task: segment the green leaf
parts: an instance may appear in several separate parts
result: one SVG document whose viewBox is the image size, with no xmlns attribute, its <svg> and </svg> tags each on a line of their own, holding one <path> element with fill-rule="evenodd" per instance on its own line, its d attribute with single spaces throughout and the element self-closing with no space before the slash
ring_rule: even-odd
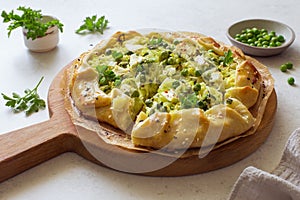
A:
<svg viewBox="0 0 300 200">
<path fill-rule="evenodd" d="M 7 101 L 5 105 L 12 108 L 14 112 L 20 112 L 24 111 L 25 112 L 27 116 L 35 112 L 39 111 L 39 109 L 44 109 L 46 105 L 45 101 L 38 96 L 37 90 L 42 81 L 44 77 L 42 77 L 36 86 L 32 90 L 28 89 L 24 90 L 25 95 L 24 96 L 20 96 L 20 95 L 14 92 L 12 93 L 12 97 L 10 97 L 2 93 L 1 94 L 3 98 L 3 99 Z"/>
<path fill-rule="evenodd" d="M 14 92 L 12 93 L 12 97 L 16 99 L 20 98 L 20 95 Z"/>
<path fill-rule="evenodd" d="M 84 21 L 83 20 L 84 24 L 83 24 L 74 32 L 78 34 L 91 33 L 100 32 L 98 33 L 103 34 L 104 30 L 108 28 L 107 27 L 108 23 L 109 23 L 107 19 L 105 19 L 105 16 L 101 16 L 101 17 L 97 19 L 97 15 L 93 15 L 92 17 L 86 17 Z"/>
<path fill-rule="evenodd" d="M 112 53 L 112 57 L 117 61 L 119 61 L 123 58 L 123 54 L 121 52 L 113 51 Z"/>
<path fill-rule="evenodd" d="M 97 66 L 96 69 L 98 72 L 98 73 L 103 74 L 108 68 L 108 66 L 107 65 L 103 65 L 101 66 Z"/>
<path fill-rule="evenodd" d="M 14 99 L 2 93 L 1 94 L 4 100 L 14 100 Z"/>
<path fill-rule="evenodd" d="M 5 105 L 9 107 L 15 107 L 16 101 L 12 100 L 8 100 L 10 101 L 7 101 Z"/>
<path fill-rule="evenodd" d="M 114 81 L 116 76 L 114 72 L 111 70 L 106 71 L 104 72 L 104 76 L 109 80 L 107 81 Z"/>
<path fill-rule="evenodd" d="M 224 53 L 225 58 L 224 56 L 224 58 L 223 65 L 226 66 L 227 66 L 233 62 L 233 55 L 230 49 L 229 51 Z"/>
<path fill-rule="evenodd" d="M 88 17 L 85 21 L 87 29 L 91 31 L 93 31 L 94 27 L 94 24 L 93 19 Z"/>
<path fill-rule="evenodd" d="M 161 44 L 163 40 L 161 39 L 163 38 L 152 38 L 149 42 L 150 45 L 156 45 Z"/>
</svg>

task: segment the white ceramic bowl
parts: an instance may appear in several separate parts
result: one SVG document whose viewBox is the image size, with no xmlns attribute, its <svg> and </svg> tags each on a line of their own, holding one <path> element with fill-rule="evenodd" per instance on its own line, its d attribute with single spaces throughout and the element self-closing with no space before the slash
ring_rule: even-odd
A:
<svg viewBox="0 0 300 200">
<path fill-rule="evenodd" d="M 59 31 L 57 26 L 53 26 L 48 29 L 45 36 L 36 38 L 35 40 L 30 39 L 32 38 L 27 39 L 26 34 L 26 29 L 23 28 L 23 34 L 25 46 L 30 50 L 34 52 L 46 52 L 51 50 L 55 48 L 57 45 L 59 41 Z M 51 16 L 45 15 L 43 18 L 42 22 L 45 22 L 50 21 L 57 18 L 55 18 Z"/>
<path fill-rule="evenodd" d="M 227 36 L 233 45 L 241 49 L 245 54 L 255 56 L 271 56 L 279 54 L 286 50 L 293 42 L 295 39 L 295 34 L 294 32 L 289 26 L 277 21 L 262 19 L 247 19 L 249 20 L 244 20 L 233 24 L 228 28 L 227 32 Z M 242 30 L 249 28 L 253 28 L 254 27 L 261 29 L 263 28 L 269 31 L 275 31 L 277 35 L 281 35 L 285 37 L 285 41 L 281 46 L 275 47 L 269 47 L 267 48 L 251 46 L 247 44 L 238 41 L 234 38 L 236 34 L 241 33 Z"/>
</svg>

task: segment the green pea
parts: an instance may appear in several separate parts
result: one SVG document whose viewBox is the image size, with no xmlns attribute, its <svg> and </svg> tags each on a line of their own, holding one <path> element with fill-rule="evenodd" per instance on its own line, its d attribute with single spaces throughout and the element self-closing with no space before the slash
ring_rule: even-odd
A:
<svg viewBox="0 0 300 200">
<path fill-rule="evenodd" d="M 261 29 L 262 34 L 263 33 L 267 33 L 267 30 L 265 29 Z"/>
<path fill-rule="evenodd" d="M 275 31 L 271 31 L 269 35 L 271 36 L 275 36 L 276 35 Z"/>
<path fill-rule="evenodd" d="M 243 40 L 239 37 L 236 37 L 235 39 L 240 42 Z"/>
<path fill-rule="evenodd" d="M 287 66 L 287 69 L 292 69 L 293 68 L 293 64 L 291 62 L 287 62 L 285 65 Z"/>
<path fill-rule="evenodd" d="M 200 91 L 201 90 L 201 86 L 198 82 L 193 88 L 193 89 L 196 93 Z"/>
<path fill-rule="evenodd" d="M 278 41 L 280 42 L 284 42 L 285 40 L 283 36 L 281 35 L 278 36 Z"/>
<path fill-rule="evenodd" d="M 286 64 L 284 64 L 280 66 L 280 70 L 283 72 L 286 72 L 287 70 L 288 69 Z"/>
<path fill-rule="evenodd" d="M 291 78 L 287 78 L 289 79 L 287 80 L 289 85 L 294 85 L 295 83 L 295 79 L 293 77 L 289 77 Z"/>
<path fill-rule="evenodd" d="M 255 41 L 255 39 L 253 38 L 249 39 L 247 41 L 250 45 L 250 43 L 254 43 Z"/>
<path fill-rule="evenodd" d="M 264 35 L 264 37 L 263 38 L 268 41 L 272 38 L 271 37 L 270 35 Z"/>
<path fill-rule="evenodd" d="M 257 28 L 253 27 L 252 30 L 255 35 L 259 34 L 260 32 Z"/>
<path fill-rule="evenodd" d="M 182 77 L 183 76 L 187 76 L 188 74 L 188 69 L 183 69 L 181 72 Z"/>
<path fill-rule="evenodd" d="M 272 42 L 277 42 L 278 40 L 279 39 L 275 36 L 274 35 L 271 39 Z"/>
<path fill-rule="evenodd" d="M 202 75 L 202 71 L 200 70 L 196 70 L 195 72 L 195 76 L 198 77 L 200 77 Z"/>
<path fill-rule="evenodd" d="M 274 47 L 276 47 L 276 43 L 271 41 L 269 45 L 269 46 Z"/>
<path fill-rule="evenodd" d="M 246 34 L 245 34 L 243 34 L 239 37 L 243 40 L 249 39 L 248 38 Z"/>
<path fill-rule="evenodd" d="M 267 45 L 268 47 L 269 43 L 268 41 L 264 41 L 263 40 L 262 45 Z"/>
<path fill-rule="evenodd" d="M 248 38 L 252 38 L 253 37 L 253 33 L 252 32 L 248 32 L 247 35 Z"/>
<path fill-rule="evenodd" d="M 263 42 L 264 40 L 265 39 L 261 37 L 259 38 L 258 39 L 259 42 Z"/>
</svg>

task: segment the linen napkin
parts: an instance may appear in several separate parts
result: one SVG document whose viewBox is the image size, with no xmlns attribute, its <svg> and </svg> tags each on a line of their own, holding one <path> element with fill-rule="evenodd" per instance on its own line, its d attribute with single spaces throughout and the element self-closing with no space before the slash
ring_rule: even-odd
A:
<svg viewBox="0 0 300 200">
<path fill-rule="evenodd" d="M 300 128 L 294 131 L 289 138 L 284 151 L 283 155 L 279 164 L 273 172 L 269 173 L 256 168 L 251 166 L 246 168 L 241 174 L 235 184 L 228 200 L 300 200 Z"/>
</svg>

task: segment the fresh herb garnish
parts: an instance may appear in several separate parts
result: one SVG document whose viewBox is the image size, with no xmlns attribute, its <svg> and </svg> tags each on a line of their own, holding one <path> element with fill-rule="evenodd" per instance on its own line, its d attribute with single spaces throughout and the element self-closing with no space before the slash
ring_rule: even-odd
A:
<svg viewBox="0 0 300 200">
<path fill-rule="evenodd" d="M 119 61 L 123 58 L 123 54 L 121 52 L 113 51 L 112 54 L 112 58 L 113 56 L 114 60 L 118 62 Z"/>
<path fill-rule="evenodd" d="M 223 61 L 223 66 L 227 66 L 231 64 L 233 61 L 233 55 L 231 50 L 227 50 L 229 51 L 224 53 L 224 57 L 222 57 Z"/>
<path fill-rule="evenodd" d="M 161 38 L 152 38 L 149 42 L 150 45 L 158 45 L 162 43 L 163 39 Z"/>
<path fill-rule="evenodd" d="M 105 29 L 107 29 L 107 26 L 109 22 L 106 18 L 105 20 L 105 16 L 101 16 L 101 17 L 97 19 L 97 15 L 93 15 L 92 17 L 86 17 L 83 24 L 77 29 L 75 33 L 80 34 L 91 32 L 92 33 L 98 32 L 102 34 L 103 34 Z"/>
<path fill-rule="evenodd" d="M 40 108 L 41 109 L 44 109 L 46 106 L 46 104 L 44 100 L 39 97 L 37 90 L 42 81 L 44 77 L 42 77 L 38 83 L 32 90 L 28 89 L 27 89 L 23 92 L 26 94 L 22 97 L 18 94 L 14 92 L 12 93 L 12 97 L 10 97 L 2 93 L 1 94 L 5 101 L 6 99 L 7 101 L 5 105 L 12 108 L 14 112 L 20 113 L 18 112 L 24 111 L 26 114 L 28 116 L 35 112 L 38 112 Z"/>
<path fill-rule="evenodd" d="M 164 43 L 162 38 L 151 38 L 153 39 L 149 40 L 148 47 L 150 49 L 154 49 L 159 48 L 157 47 L 164 45 L 162 44 L 167 44 L 165 43 Z"/>
<path fill-rule="evenodd" d="M 107 65 L 103 65 L 101 66 L 97 66 L 96 69 L 99 74 L 99 85 L 102 86 L 110 84 L 108 83 L 110 82 L 114 82 L 121 79 L 120 78 L 120 77 L 116 75 L 113 71 L 109 69 Z"/>
<path fill-rule="evenodd" d="M 12 31 L 20 27 L 22 27 L 26 29 L 26 35 L 27 39 L 32 38 L 30 39 L 34 40 L 39 37 L 45 36 L 48 29 L 53 26 L 57 26 L 62 33 L 63 31 L 63 25 L 59 20 L 55 19 L 52 20 L 47 22 L 42 22 L 43 16 L 41 13 L 41 10 L 34 10 L 28 7 L 28 8 L 20 6 L 16 10 L 24 13 L 21 15 L 15 14 L 14 10 L 8 13 L 6 11 L 2 11 L 1 16 L 2 18 L 3 16 L 3 22 L 6 23 L 10 22 L 10 24 L 7 29 L 8 31 L 8 37 L 10 36 Z"/>
</svg>

